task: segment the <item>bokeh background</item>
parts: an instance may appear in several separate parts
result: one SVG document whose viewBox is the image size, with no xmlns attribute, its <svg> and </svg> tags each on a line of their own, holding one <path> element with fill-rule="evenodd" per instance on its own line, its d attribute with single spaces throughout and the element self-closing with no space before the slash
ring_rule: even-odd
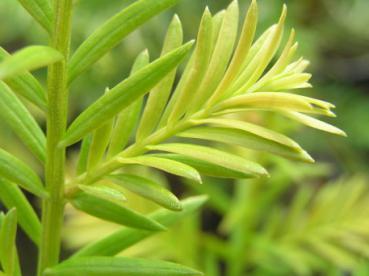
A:
<svg viewBox="0 0 369 276">
<path fill-rule="evenodd" d="M 315 86 L 304 93 L 336 104 L 337 118 L 330 119 L 331 123 L 346 131 L 348 138 L 337 137 L 293 124 L 287 124 L 274 117 L 269 123 L 294 137 L 316 160 L 318 164 L 308 165 L 277 159 L 264 161 L 272 167 L 272 179 L 267 183 L 258 184 L 260 188 L 252 190 L 253 194 L 240 190 L 238 182 L 209 180 L 216 188 L 203 212 L 177 229 L 174 236 L 168 236 L 132 250 L 132 254 L 162 257 L 175 260 L 207 270 L 207 275 L 254 275 L 290 275 L 289 270 L 275 271 L 263 267 L 256 261 L 235 258 L 229 254 L 221 257 L 222 251 L 246 254 L 248 246 L 247 237 L 240 249 L 223 242 L 233 239 L 234 215 L 230 210 L 239 207 L 240 193 L 243 201 L 257 199 L 262 192 L 276 186 L 283 187 L 272 200 L 266 204 L 266 209 L 248 217 L 249 224 L 240 228 L 241 233 L 256 233 L 259 229 L 256 225 L 268 219 L 269 210 L 287 205 L 300 186 L 313 186 L 316 193 L 337 182 L 353 186 L 359 181 L 365 188 L 368 184 L 369 165 L 369 0 L 259 0 L 260 14 L 259 33 L 277 20 L 284 1 L 288 7 L 287 28 L 296 28 L 300 54 L 312 62 L 307 71 L 313 74 L 311 82 Z M 77 114 L 101 95 L 106 87 L 111 87 L 127 76 L 134 59 L 145 48 L 149 49 L 152 60 L 159 55 L 166 28 L 175 12 L 182 20 L 186 41 L 195 38 L 202 12 L 207 5 L 213 13 L 227 6 L 230 0 L 183 0 L 174 8 L 158 16 L 130 35 L 117 47 L 100 61 L 73 85 L 70 98 L 70 119 L 74 118 Z M 0 45 L 11 52 L 30 44 L 46 44 L 47 40 L 45 34 L 15 0 L 0 0 Z M 72 48 L 76 48 L 94 29 L 115 13 L 134 1 L 120 0 L 77 0 L 74 18 Z M 72 212 L 66 232 L 65 257 L 81 244 L 112 230 L 110 225 L 91 227 L 87 234 L 80 230 L 83 223 L 94 223 L 85 218 L 80 218 Z M 369 275 L 363 255 L 369 257 L 369 247 L 359 254 L 359 261 L 352 266 L 341 266 L 333 260 L 323 271 L 339 275 L 345 273 Z M 0 146 L 21 155 L 29 162 L 34 162 L 11 132 L 0 121 Z M 34 270 L 35 252 L 34 246 L 21 235 L 19 239 L 21 258 L 30 276 Z M 161 175 L 179 196 L 208 192 L 207 188 L 196 188 L 190 183 L 183 183 L 179 180 Z M 239 0 L 242 12 L 246 10 L 250 0 Z M 45 81 L 45 72 L 41 70 L 35 73 Z M 238 266 L 235 272 L 229 272 L 228 265 Z M 69 154 L 72 161 L 76 148 L 71 148 Z M 261 206 L 262 202 L 255 200 L 254 207 Z M 36 116 L 39 110 L 30 106 Z M 39 115 L 40 124 L 44 125 L 43 118 Z M 369 220 L 368 213 L 361 218 Z"/>
</svg>

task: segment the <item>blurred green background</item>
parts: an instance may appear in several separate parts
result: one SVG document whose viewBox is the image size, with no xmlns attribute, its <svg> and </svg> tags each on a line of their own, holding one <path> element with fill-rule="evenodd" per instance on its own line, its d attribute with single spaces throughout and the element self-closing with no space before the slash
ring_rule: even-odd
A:
<svg viewBox="0 0 369 276">
<path fill-rule="evenodd" d="M 342 178 L 353 186 L 359 180 L 366 185 L 366 178 L 369 173 L 369 10 L 369 0 L 286 0 L 288 11 L 287 28 L 296 28 L 300 54 L 312 62 L 307 71 L 313 74 L 311 82 L 314 87 L 303 92 L 307 95 L 330 101 L 336 105 L 337 118 L 330 119 L 331 123 L 346 131 L 348 138 L 340 138 L 292 124 L 286 125 L 277 118 L 270 123 L 294 137 L 316 160 L 319 164 L 311 165 L 304 165 L 282 160 L 269 159 L 265 162 L 272 167 L 272 178 L 261 186 L 267 190 L 271 187 L 283 187 L 276 198 L 268 203 L 269 208 L 276 208 L 282 204 L 287 204 L 296 190 L 296 184 L 314 186 L 317 193 L 330 183 Z M 103 58 L 90 70 L 73 84 L 70 99 L 70 118 L 74 118 L 78 113 L 97 98 L 103 94 L 105 87 L 112 87 L 127 75 L 134 59 L 143 49 L 148 48 L 152 59 L 159 55 L 166 28 L 175 12 L 179 15 L 183 24 L 186 41 L 195 38 L 202 12 L 207 5 L 214 14 L 228 5 L 229 0 L 184 0 L 174 8 L 151 20 L 127 38 L 110 53 Z M 192 225 L 184 233 L 178 232 L 183 242 L 178 241 L 178 248 L 183 254 L 175 254 L 173 249 L 162 255 L 166 258 L 173 259 L 207 270 L 209 275 L 226 275 L 227 267 L 231 262 L 224 261 L 218 251 L 219 242 L 232 238 L 232 230 L 222 230 L 221 220 L 229 215 L 231 209 L 237 203 L 239 192 L 238 182 L 208 180 L 219 189 L 212 196 L 226 194 L 224 201 L 211 198 L 202 215 L 186 225 Z M 11 52 L 30 44 L 46 44 L 47 40 L 45 34 L 15 0 L 0 0 L 0 45 Z M 74 18 L 72 48 L 74 49 L 98 26 L 115 13 L 134 1 L 124 0 L 76 0 Z M 277 20 L 284 0 L 259 0 L 260 13 L 259 34 Z M 25 159 L 32 161 L 15 137 L 0 123 L 0 145 L 13 152 L 22 153 Z M 274 275 L 266 268 L 258 269 L 257 262 L 239 260 L 238 264 L 241 268 L 232 275 Z M 32 245 L 21 237 L 18 244 L 25 250 L 20 250 L 22 259 L 32 275 L 35 259 L 35 250 Z M 195 192 L 192 185 L 179 184 L 177 179 L 169 179 L 177 195 L 206 192 L 206 188 Z M 324 273 L 341 274 L 345 272 L 365 271 L 363 275 L 368 275 L 364 265 L 358 265 L 350 270 L 333 263 Z M 206 233 L 210 233 L 210 239 L 219 239 L 202 251 L 204 246 L 198 241 L 207 237 Z M 249 5 L 249 0 L 239 0 L 242 12 Z M 282 270 L 275 275 L 290 275 L 294 273 Z M 37 71 L 39 77 L 45 81 L 45 71 Z M 248 225 L 247 228 L 256 233 L 259 229 Z M 268 209 L 265 213 L 260 213 L 256 217 L 267 217 Z M 244 248 L 239 249 L 241 253 L 247 251 L 247 241 Z M 69 155 L 73 156 L 75 148 L 71 148 Z M 205 256 L 198 256 L 197 250 L 203 252 Z M 34 113 L 38 113 L 37 109 L 30 106 Z M 255 216 L 250 216 L 249 220 L 256 220 Z M 40 115 L 40 124 L 45 125 Z M 261 206 L 259 202 L 255 202 L 255 206 Z M 246 191 L 243 200 L 247 199 Z M 369 249 L 365 252 L 369 257 Z M 65 254 L 71 253 L 67 249 Z"/>
</svg>

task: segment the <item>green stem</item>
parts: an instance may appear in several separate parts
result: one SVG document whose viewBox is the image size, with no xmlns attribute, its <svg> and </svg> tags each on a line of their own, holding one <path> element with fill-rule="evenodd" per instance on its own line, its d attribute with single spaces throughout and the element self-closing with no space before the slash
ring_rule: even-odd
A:
<svg viewBox="0 0 369 276">
<path fill-rule="evenodd" d="M 67 184 L 68 187 L 66 193 L 69 196 L 77 191 L 76 185 L 81 184 L 92 184 L 108 174 L 121 167 L 123 167 L 121 163 L 116 160 L 120 157 L 132 157 L 136 156 L 141 155 L 148 151 L 147 148 L 148 145 L 153 145 L 158 144 L 177 134 L 178 133 L 187 129 L 193 125 L 191 121 L 206 118 L 211 115 L 207 110 L 203 110 L 188 117 L 177 123 L 175 127 L 171 128 L 167 127 L 162 127 L 145 139 L 139 142 L 133 144 L 120 153 L 106 161 L 100 164 L 94 168 L 93 172 L 88 173 L 84 173 L 73 179 Z"/>
<path fill-rule="evenodd" d="M 45 176 L 46 188 L 50 194 L 49 198 L 44 200 L 42 204 L 42 238 L 39 252 L 38 275 L 41 276 L 45 268 L 52 266 L 58 263 L 59 259 L 61 240 L 61 230 L 63 222 L 64 204 L 64 178 L 65 156 L 65 148 L 58 148 L 58 144 L 63 137 L 66 129 L 68 101 L 67 74 L 67 62 L 69 54 L 71 26 L 72 0 L 54 0 L 54 12 L 55 16 L 53 33 L 51 36 L 51 46 L 61 52 L 65 57 L 63 61 L 51 65 L 48 70 L 48 101 L 47 128 L 47 157 L 45 169 Z"/>
</svg>

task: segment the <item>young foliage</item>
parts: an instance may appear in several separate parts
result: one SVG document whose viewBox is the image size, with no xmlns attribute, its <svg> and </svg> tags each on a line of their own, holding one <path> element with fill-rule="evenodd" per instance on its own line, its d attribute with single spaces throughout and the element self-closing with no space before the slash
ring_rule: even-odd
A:
<svg viewBox="0 0 369 276">
<path fill-rule="evenodd" d="M 192 41 L 183 44 L 183 33 L 180 19 L 175 15 L 169 26 L 160 57 L 150 63 L 148 51 L 143 51 L 137 58 L 129 76 L 113 87 L 83 111 L 67 127 L 68 95 L 71 82 L 85 71 L 129 34 L 155 15 L 176 4 L 179 0 L 138 0 L 109 19 L 83 42 L 74 53 L 70 53 L 72 11 L 74 2 L 70 0 L 54 0 L 53 5 L 47 0 L 18 0 L 23 6 L 48 33 L 51 46 L 29 46 L 10 55 L 4 50 L 0 49 L 0 116 L 43 164 L 45 184 L 29 166 L 4 150 L 0 148 L 0 199 L 8 208 L 17 208 L 20 225 L 39 247 L 38 275 L 203 275 L 195 270 L 168 262 L 103 256 L 113 256 L 132 245 L 168 227 L 203 204 L 204 198 L 192 198 L 182 201 L 155 180 L 132 173 L 131 168 L 145 166 L 202 183 L 201 174 L 229 178 L 261 178 L 269 175 L 266 169 L 258 163 L 248 160 L 241 154 L 228 152 L 226 146 L 216 150 L 210 143 L 197 144 L 198 139 L 260 151 L 264 151 L 291 159 L 312 162 L 312 158 L 295 142 L 284 135 L 253 122 L 245 122 L 235 113 L 255 113 L 269 111 L 285 116 L 314 128 L 340 135 L 344 132 L 315 118 L 319 115 L 334 116 L 331 103 L 295 94 L 291 90 L 309 87 L 310 74 L 303 73 L 308 63 L 304 58 L 293 61 L 297 47 L 293 29 L 281 53 L 277 54 L 282 42 L 287 10 L 284 6 L 279 21 L 267 30 L 254 42 L 258 13 L 256 1 L 251 2 L 238 40 L 239 10 L 238 1 L 232 1 L 228 8 L 214 15 L 206 8 L 202 17 L 196 43 Z M 64 206 L 67 202 L 86 214 L 127 227 L 82 249 L 74 257 L 59 264 L 61 229 L 63 224 Z M 16 211 L 12 209 L 7 215 L 0 216 L 0 260 L 6 275 L 20 275 L 15 244 L 17 220 Z M 125 191 L 132 192 L 169 210 L 161 209 L 149 215 L 142 214 L 125 205 Z M 75 176 L 66 177 L 66 147 L 83 140 Z M 20 100 L 18 94 L 45 111 L 47 122 L 46 136 Z M 16 184 L 43 199 L 41 224 L 22 192 Z M 40 68 L 48 65 L 47 92 L 29 71 Z M 175 80 L 178 67 L 189 56 L 188 62 L 177 86 Z M 224 201 L 217 208 L 222 209 L 226 201 L 215 188 L 210 193 Z M 326 246 L 318 248 L 326 254 L 333 251 Z M 210 267 L 215 256 L 208 256 Z"/>
<path fill-rule="evenodd" d="M 130 191 L 137 194 L 158 204 L 168 209 L 175 211 L 181 211 L 182 207 L 177 197 L 157 183 L 149 179 L 134 175 L 122 174 L 115 174 L 108 177 L 112 180 L 117 184 Z"/>
<path fill-rule="evenodd" d="M 218 165 L 213 162 L 204 161 L 197 158 L 193 158 L 185 155 L 165 153 L 157 153 L 152 155 L 180 162 L 188 165 L 196 169 L 201 175 L 217 177 L 218 178 L 229 178 L 233 179 L 244 178 L 248 178 L 251 176 L 247 172 L 238 170 L 231 168 L 227 168 L 221 165 Z"/>
<path fill-rule="evenodd" d="M 256 150 L 269 152 L 278 155 L 307 162 L 313 162 L 313 159 L 295 142 L 282 134 L 275 132 L 272 130 L 247 122 L 229 119 L 220 119 L 217 118 L 213 119 L 209 119 L 201 121 L 198 123 L 214 125 L 211 127 L 197 127 L 178 134 L 181 137 L 194 138 L 233 144 Z"/>
<path fill-rule="evenodd" d="M 163 158 L 147 155 L 138 157 L 123 159 L 125 158 L 119 158 L 118 161 L 122 164 L 138 164 L 154 168 L 176 175 L 191 179 L 201 183 L 201 176 L 196 170 L 189 166 L 173 160 L 168 160 Z"/>
<path fill-rule="evenodd" d="M 113 128 L 108 151 L 106 156 L 110 158 L 117 154 L 125 148 L 128 143 L 133 131 L 137 124 L 142 107 L 143 99 L 138 100 L 130 106 L 121 111 L 116 117 L 115 127 Z M 150 57 L 148 51 L 144 49 L 137 57 L 132 67 L 131 74 L 132 74 L 143 68 L 149 64 Z"/>
<path fill-rule="evenodd" d="M 78 188 L 87 194 L 90 194 L 98 196 L 100 198 L 106 199 L 106 200 L 115 202 L 119 203 L 127 201 L 127 199 L 124 194 L 120 191 L 116 189 L 113 188 L 115 187 L 109 187 L 112 185 L 78 185 Z"/>
<path fill-rule="evenodd" d="M 87 170 L 91 170 L 100 162 L 104 155 L 105 151 L 107 148 L 109 144 L 112 130 L 113 126 L 113 120 L 108 120 L 107 122 L 93 132 L 93 133 L 89 147 L 86 166 Z M 107 88 L 106 93 L 110 92 Z"/>
<path fill-rule="evenodd" d="M 232 178 L 247 178 L 264 176 L 268 174 L 263 167 L 238 155 L 212 148 L 206 145 L 195 145 L 192 140 L 179 143 L 163 143 L 171 137 L 194 138 L 236 145 L 259 151 L 265 151 L 291 159 L 313 163 L 313 159 L 297 143 L 282 134 L 254 123 L 228 118 L 228 114 L 241 112 L 270 111 L 282 114 L 311 114 L 332 116 L 332 105 L 323 101 L 294 94 L 284 90 L 308 86 L 308 78 L 300 78 L 306 62 L 298 61 L 289 65 L 296 49 L 293 30 L 284 49 L 274 65 L 269 66 L 281 42 L 286 12 L 284 8 L 279 22 L 268 30 L 253 44 L 257 15 L 257 2 L 253 1 L 246 17 L 240 40 L 236 43 L 238 8 L 237 2 L 233 2 L 225 11 L 213 16 L 206 9 L 200 24 L 200 29 L 195 48 L 183 75 L 173 93 L 169 94 L 172 89 L 175 69 L 179 62 L 189 50 L 189 45 L 178 60 L 174 62 L 154 81 L 153 71 L 166 66 L 159 63 L 178 50 L 171 50 L 181 44 L 182 32 L 179 20 L 175 17 L 170 24 L 163 48 L 161 57 L 155 62 L 137 71 L 133 69 L 131 76 L 98 100 L 78 117 L 68 130 L 60 146 L 72 144 L 93 130 L 107 123 L 110 134 L 111 121 L 115 116 L 110 143 L 104 160 L 100 151 L 99 158 L 100 162 L 94 164 L 94 169 L 86 172 L 80 171 L 78 177 L 70 181 L 71 188 L 78 184 L 91 185 L 104 177 L 145 198 L 171 209 L 174 197 L 166 192 L 159 192 L 159 186 L 138 176 L 123 174 L 114 174 L 106 178 L 110 173 L 133 164 L 146 166 L 199 181 L 201 173 L 212 176 Z M 138 85 L 146 86 L 132 98 L 119 87 Z M 142 95 L 149 93 L 141 118 L 137 117 L 142 104 Z M 143 52 L 136 61 L 136 65 L 141 61 L 148 63 L 147 52 Z M 146 85 L 146 76 L 150 75 L 150 84 Z M 135 138 L 129 145 L 129 134 Z M 132 132 L 138 121 L 137 133 Z M 121 142 L 117 141 L 122 132 Z M 333 132 L 343 135 L 342 131 Z M 236 44 L 236 49 L 233 54 L 233 48 Z M 103 217 L 99 213 L 94 216 Z M 326 127 L 322 130 L 331 130 Z M 124 126 L 126 131 L 122 133 Z"/>
<path fill-rule="evenodd" d="M 262 176 L 266 176 L 267 174 L 266 170 L 262 167 L 256 163 L 243 159 L 239 156 L 224 152 L 219 150 L 197 145 L 183 144 L 172 143 L 170 144 L 164 144 L 150 147 L 151 150 L 156 150 L 178 154 L 191 157 L 199 160 L 215 164 L 228 169 L 246 173 L 250 177 Z"/>
<path fill-rule="evenodd" d="M 171 89 L 173 85 L 176 73 L 176 69 L 175 69 L 152 89 L 148 97 L 147 102 L 140 121 L 140 125 L 138 127 L 136 135 L 136 140 L 139 141 L 145 137 L 149 135 L 156 126 L 160 120 L 160 116 L 165 107 L 167 101 L 170 95 Z M 180 20 L 178 16 L 174 16 L 170 24 L 165 38 L 161 55 L 164 55 L 174 49 L 178 47 L 182 44 L 183 40 L 183 33 L 181 24 Z"/>
<path fill-rule="evenodd" d="M 122 110 L 144 95 L 174 68 L 180 63 L 192 47 L 193 42 L 190 42 L 174 50 L 138 71 L 130 77 L 120 83 L 113 88 L 84 111 L 71 125 L 68 129 L 64 138 L 60 145 L 60 147 L 69 145 L 79 140 L 89 132 L 95 129 L 116 115 Z"/>
<path fill-rule="evenodd" d="M 189 172 L 198 169 L 195 164 L 212 175 L 223 175 L 215 171 L 222 167 L 229 172 L 234 171 L 238 177 L 251 177 L 267 175 L 266 171 L 259 165 L 235 155 L 205 146 L 192 145 L 193 141 L 173 144 L 161 144 L 170 138 L 175 136 L 200 139 L 238 145 L 255 150 L 265 151 L 291 159 L 312 162 L 314 161 L 298 144 L 282 134 L 253 123 L 228 118 L 230 113 L 266 111 L 270 111 L 284 115 L 293 114 L 314 118 L 304 114 L 333 116 L 331 109 L 335 106 L 323 101 L 295 94 L 284 89 L 287 83 L 293 89 L 308 86 L 307 78 L 303 78 L 297 85 L 293 79 L 303 72 L 306 61 L 300 60 L 291 63 L 297 46 L 294 40 L 293 30 L 281 54 L 274 64 L 271 64 L 281 43 L 286 15 L 286 7 L 284 7 L 279 21 L 264 33 L 257 41 L 253 43 L 257 17 L 257 6 L 254 0 L 246 16 L 239 42 L 234 42 L 237 31 L 238 5 L 235 1 L 223 12 L 213 16 L 206 9 L 202 18 L 196 45 L 184 73 L 172 95 L 168 100 L 168 86 L 173 84 L 172 75 L 151 88 L 137 132 L 133 143 L 118 151 L 115 126 L 113 130 L 114 145 L 108 153 L 107 159 L 96 166 L 93 172 L 82 175 L 70 183 L 79 182 L 94 183 L 105 175 L 118 169 L 127 164 L 142 164 L 175 174 L 185 176 L 173 168 Z M 68 145 L 80 139 L 90 131 L 105 122 L 126 106 L 142 100 L 137 97 L 122 101 L 121 106 L 111 90 L 80 115 L 72 124 L 61 145 Z M 163 49 L 163 55 L 167 50 L 169 42 L 176 40 L 180 41 L 181 29 L 178 21 L 175 17 L 170 25 Z M 156 162 L 155 155 L 145 155 L 150 151 L 172 152 L 171 159 L 176 165 L 168 167 L 165 160 L 166 155 L 160 155 L 161 161 Z M 322 126 L 317 119 L 311 119 L 309 125 L 335 134 L 344 135 L 342 131 L 327 125 Z M 141 73 L 153 74 L 149 68 L 154 65 L 149 65 L 130 77 L 126 82 L 143 83 Z M 274 85 L 283 80 L 269 92 L 265 92 L 272 80 Z M 110 108 L 105 102 L 114 102 L 114 108 Z M 174 64 L 165 73 L 172 71 L 178 63 Z M 158 63 L 169 55 L 165 54 L 156 62 Z M 116 88 L 112 89 L 119 91 L 119 95 L 127 95 Z M 131 127 L 135 126 L 136 114 L 132 122 Z M 189 162 L 193 163 L 194 168 L 187 167 Z M 127 136 L 124 136 L 124 145 L 127 145 Z M 123 114 L 130 114 L 127 107 Z M 148 120 L 153 123 L 148 128 Z M 188 162 L 178 162 L 179 158 Z M 154 115 L 152 110 L 158 107 Z M 162 108 L 163 102 L 167 105 Z"/>
</svg>

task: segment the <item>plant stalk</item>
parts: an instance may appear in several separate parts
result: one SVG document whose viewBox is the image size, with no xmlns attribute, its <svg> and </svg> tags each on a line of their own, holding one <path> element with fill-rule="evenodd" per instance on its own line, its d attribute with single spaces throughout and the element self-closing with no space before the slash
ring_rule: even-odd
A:
<svg viewBox="0 0 369 276">
<path fill-rule="evenodd" d="M 38 275 L 41 276 L 43 272 L 46 268 L 57 264 L 59 260 L 61 241 L 61 231 L 63 222 L 64 206 L 64 188 L 65 148 L 59 148 L 58 144 L 63 137 L 66 129 L 67 120 L 68 100 L 67 67 L 67 63 L 69 54 L 71 30 L 72 0 L 54 0 L 54 25 L 50 45 L 63 54 L 64 60 L 49 66 L 47 79 L 48 91 L 47 137 L 47 156 L 45 168 L 45 178 L 46 188 L 49 193 L 49 198 L 43 200 L 42 207 L 42 238 L 39 251 L 38 270 Z"/>
<path fill-rule="evenodd" d="M 100 179 L 104 176 L 123 166 L 116 158 L 123 157 L 132 157 L 144 154 L 147 150 L 146 146 L 150 145 L 154 145 L 162 142 L 180 132 L 192 126 L 191 120 L 204 118 L 208 114 L 204 112 L 200 112 L 195 114 L 186 120 L 177 123 L 175 127 L 171 128 L 164 127 L 158 130 L 145 139 L 139 142 L 133 144 L 124 150 L 120 153 L 112 157 L 108 160 L 100 164 L 94 168 L 93 172 L 88 173 L 86 172 L 71 180 L 67 185 L 67 193 L 69 196 L 76 191 L 76 185 L 81 184 L 92 184 Z"/>
</svg>

